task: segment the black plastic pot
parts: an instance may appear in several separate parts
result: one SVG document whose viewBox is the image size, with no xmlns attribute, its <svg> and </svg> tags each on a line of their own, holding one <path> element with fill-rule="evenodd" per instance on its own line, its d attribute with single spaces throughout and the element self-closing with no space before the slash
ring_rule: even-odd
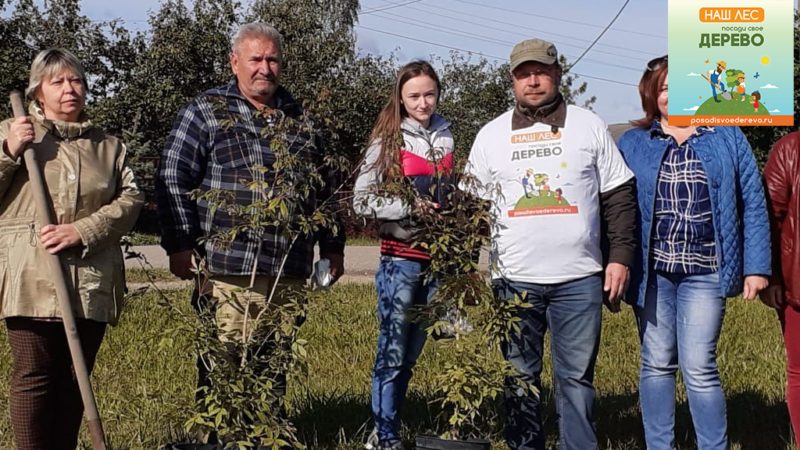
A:
<svg viewBox="0 0 800 450">
<path fill-rule="evenodd" d="M 209 444 L 187 443 L 183 443 L 179 444 L 167 444 L 167 450 L 222 450 L 222 447 L 216 444 Z"/>
<path fill-rule="evenodd" d="M 223 450 L 223 446 L 218 444 L 211 444 L 189 443 L 176 443 L 172 444 L 167 444 L 166 450 Z M 258 446 L 255 450 L 265 450 L 268 448 L 263 446 Z"/>
<path fill-rule="evenodd" d="M 436 436 L 416 436 L 416 450 L 491 450 L 491 441 L 481 439 L 453 440 L 443 439 Z"/>
</svg>

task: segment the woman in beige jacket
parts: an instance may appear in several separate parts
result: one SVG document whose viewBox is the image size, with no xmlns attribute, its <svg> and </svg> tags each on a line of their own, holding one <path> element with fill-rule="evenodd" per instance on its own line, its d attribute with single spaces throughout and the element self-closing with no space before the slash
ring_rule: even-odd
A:
<svg viewBox="0 0 800 450">
<path fill-rule="evenodd" d="M 0 126 L 0 318 L 5 319 L 13 360 L 10 400 L 11 417 L 18 449 L 72 449 L 76 447 L 83 406 L 72 368 L 69 351 L 51 276 L 46 269 L 46 252 L 59 254 L 72 294 L 71 301 L 87 365 L 91 370 L 107 324 L 115 325 L 119 318 L 124 290 L 124 265 L 118 239 L 134 225 L 143 201 L 143 195 L 136 186 L 131 169 L 125 165 L 125 147 L 119 140 L 93 125 L 83 111 L 86 92 L 86 78 L 81 64 L 73 54 L 61 49 L 50 49 L 39 53 L 33 61 L 26 95 L 30 101 L 29 116 L 3 121 Z M 28 175 L 21 156 L 26 144 L 33 147 L 51 198 L 56 224 L 40 227 Z"/>
</svg>

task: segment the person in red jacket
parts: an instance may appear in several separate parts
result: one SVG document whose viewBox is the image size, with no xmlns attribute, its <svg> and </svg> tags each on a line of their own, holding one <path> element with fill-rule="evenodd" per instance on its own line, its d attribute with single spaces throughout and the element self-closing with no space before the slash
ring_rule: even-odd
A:
<svg viewBox="0 0 800 450">
<path fill-rule="evenodd" d="M 787 353 L 787 376 L 786 399 L 795 437 L 800 435 L 800 230 L 797 225 L 800 220 L 800 152 L 800 132 L 796 131 L 785 136 L 774 144 L 764 171 L 770 208 L 770 214 L 772 241 L 773 267 L 771 284 L 760 296 L 762 302 L 778 311 Z"/>
</svg>

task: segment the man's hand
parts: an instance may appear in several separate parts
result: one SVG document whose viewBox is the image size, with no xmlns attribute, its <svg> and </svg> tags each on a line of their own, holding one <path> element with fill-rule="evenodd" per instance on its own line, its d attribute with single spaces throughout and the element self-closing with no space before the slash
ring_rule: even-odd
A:
<svg viewBox="0 0 800 450">
<path fill-rule="evenodd" d="M 185 250 L 169 255 L 170 267 L 170 272 L 178 278 L 186 280 L 194 278 L 192 259 L 193 255 L 193 250 Z"/>
<path fill-rule="evenodd" d="M 777 310 L 782 310 L 785 305 L 785 288 L 781 285 L 771 285 L 759 293 L 759 298 L 764 304 Z"/>
<path fill-rule="evenodd" d="M 43 246 L 52 254 L 56 254 L 66 248 L 81 245 L 82 239 L 76 228 L 71 224 L 55 225 L 51 224 L 41 227 L 40 240 Z"/>
<path fill-rule="evenodd" d="M 611 262 L 606 267 L 605 274 L 605 278 L 603 290 L 603 302 L 611 312 L 620 312 L 620 301 L 628 286 L 630 276 L 628 267 L 623 264 Z"/>
<path fill-rule="evenodd" d="M 415 209 L 418 215 L 424 215 L 437 216 L 438 214 L 438 209 L 440 208 L 440 204 L 427 200 L 422 199 L 418 199 L 415 205 Z"/>
<path fill-rule="evenodd" d="M 758 275 L 745 276 L 744 283 L 743 298 L 750 300 L 754 299 L 759 292 L 764 289 L 768 286 L 768 280 L 766 277 Z"/>
<path fill-rule="evenodd" d="M 327 258 L 330 262 L 330 274 L 332 278 L 331 285 L 335 283 L 344 273 L 344 255 L 331 253 L 320 256 L 323 258 Z"/>
</svg>

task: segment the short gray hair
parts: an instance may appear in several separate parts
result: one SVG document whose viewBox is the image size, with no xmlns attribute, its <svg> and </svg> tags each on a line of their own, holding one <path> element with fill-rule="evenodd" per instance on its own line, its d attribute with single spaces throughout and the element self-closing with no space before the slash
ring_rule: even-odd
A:
<svg viewBox="0 0 800 450">
<path fill-rule="evenodd" d="M 243 39 L 251 37 L 263 37 L 275 44 L 277 48 L 279 56 L 282 60 L 282 50 L 283 38 L 280 32 L 272 26 L 265 23 L 257 22 L 254 22 L 241 25 L 233 36 L 231 42 L 231 48 L 232 52 L 236 52 L 237 46 Z"/>
<path fill-rule="evenodd" d="M 85 92 L 87 87 L 87 83 L 85 73 L 82 65 L 78 58 L 72 53 L 67 50 L 60 48 L 51 48 L 42 51 L 35 57 L 31 65 L 29 84 L 25 91 L 26 97 L 30 100 L 35 100 L 34 97 L 43 80 L 48 79 L 66 70 L 70 70 L 81 79 Z"/>
</svg>

